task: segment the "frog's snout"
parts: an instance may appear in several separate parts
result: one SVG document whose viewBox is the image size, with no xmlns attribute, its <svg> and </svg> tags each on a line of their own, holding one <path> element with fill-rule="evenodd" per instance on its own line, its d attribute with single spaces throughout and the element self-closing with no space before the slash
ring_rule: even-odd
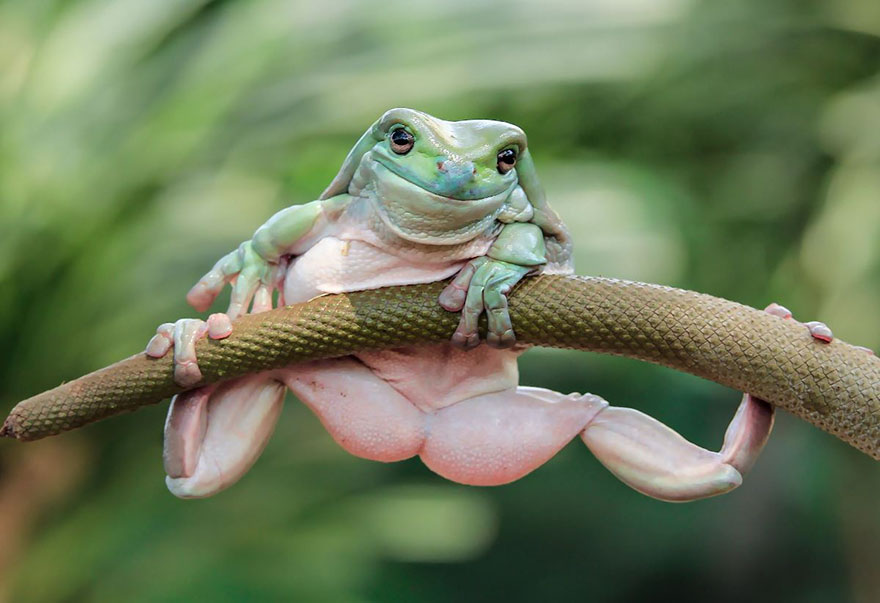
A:
<svg viewBox="0 0 880 603">
<path fill-rule="evenodd" d="M 437 160 L 437 179 L 438 191 L 442 194 L 452 196 L 457 193 L 461 192 L 470 187 L 475 177 L 477 172 L 475 164 L 471 161 L 456 161 L 448 159 Z"/>
</svg>

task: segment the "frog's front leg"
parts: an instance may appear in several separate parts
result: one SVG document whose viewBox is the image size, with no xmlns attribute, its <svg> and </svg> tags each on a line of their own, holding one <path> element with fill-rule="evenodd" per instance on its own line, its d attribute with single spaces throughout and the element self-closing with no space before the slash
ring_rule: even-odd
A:
<svg viewBox="0 0 880 603">
<path fill-rule="evenodd" d="M 283 305 L 283 285 L 289 257 L 298 255 L 309 248 L 314 242 L 332 231 L 334 221 L 346 207 L 350 199 L 347 194 L 336 197 L 290 207 L 278 212 L 257 230 L 252 239 L 244 242 L 239 247 L 222 258 L 192 288 L 187 295 L 187 301 L 198 311 L 206 311 L 228 283 L 233 285 L 227 314 L 233 320 L 250 309 L 254 314 L 271 309 L 273 292 L 276 288 L 282 292 L 277 305 Z"/>
<path fill-rule="evenodd" d="M 442 293 L 439 299 L 441 306 L 450 311 L 461 311 L 460 323 L 452 338 L 453 344 L 466 350 L 479 345 L 478 320 L 485 309 L 487 316 L 487 344 L 496 348 L 509 348 L 515 344 L 515 336 L 508 311 L 507 294 L 517 282 L 546 263 L 544 237 L 543 233 L 537 225 L 525 223 L 513 223 L 505 226 L 485 256 L 470 260 Z"/>
</svg>

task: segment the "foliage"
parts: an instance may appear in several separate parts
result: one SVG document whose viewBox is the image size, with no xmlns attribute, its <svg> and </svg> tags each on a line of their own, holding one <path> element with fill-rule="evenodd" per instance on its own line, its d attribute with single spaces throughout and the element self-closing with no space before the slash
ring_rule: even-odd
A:
<svg viewBox="0 0 880 603">
<path fill-rule="evenodd" d="M 874 0 L 715 3 L 686 0 L 447 2 L 42 0 L 0 5 L 0 408 L 141 349 L 158 323 L 191 314 L 182 295 L 200 274 L 280 207 L 313 199 L 331 179 L 356 136 L 388 107 L 411 106 L 448 119 L 490 116 L 524 127 L 551 201 L 576 232 L 578 272 L 644 280 L 700 290 L 758 306 L 779 300 L 804 320 L 823 319 L 845 340 L 880 349 L 880 78 L 880 13 Z M 607 473 L 577 441 L 537 472 L 510 486 L 478 490 L 444 482 L 415 461 L 385 466 L 346 456 L 303 407 L 292 399 L 264 456 L 238 486 L 211 500 L 180 502 L 165 491 L 161 462 L 162 408 L 154 408 L 38 444 L 0 444 L 0 596 L 12 601 L 119 600 L 574 600 L 878 600 L 880 472 L 869 458 L 802 422 L 782 416 L 766 453 L 739 491 L 689 506 L 658 503 L 632 492 Z M 533 349 L 521 360 L 522 383 L 596 393 L 659 417 L 703 445 L 717 447 L 739 396 L 719 386 L 632 361 Z"/>
</svg>

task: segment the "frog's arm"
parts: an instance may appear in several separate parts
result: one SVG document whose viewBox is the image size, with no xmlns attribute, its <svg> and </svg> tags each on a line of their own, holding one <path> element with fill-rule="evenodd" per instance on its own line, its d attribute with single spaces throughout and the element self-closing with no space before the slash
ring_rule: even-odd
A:
<svg viewBox="0 0 880 603">
<path fill-rule="evenodd" d="M 529 221 L 539 227 L 545 235 L 546 258 L 548 271 L 568 274 L 573 273 L 572 248 L 572 238 L 567 228 L 560 217 L 550 206 L 546 199 L 546 195 L 537 175 L 534 163 L 527 148 L 517 160 L 517 171 L 519 184 L 531 205 L 533 212 Z"/>
<path fill-rule="evenodd" d="M 486 341 L 490 346 L 504 348 L 514 346 L 515 338 L 508 310 L 507 292 L 526 275 L 538 270 L 547 263 L 544 231 L 536 224 L 516 222 L 504 226 L 486 255 L 470 261 L 444 290 L 438 300 L 446 310 L 462 312 L 459 326 L 452 338 L 453 343 L 467 349 L 479 345 L 478 320 L 484 309 L 487 313 L 488 329 Z"/>
<path fill-rule="evenodd" d="M 284 275 L 285 257 L 302 253 L 318 239 L 327 235 L 336 219 L 349 203 L 350 197 L 344 194 L 286 208 L 275 214 L 256 231 L 252 239 L 241 244 L 239 248 L 220 259 L 210 271 L 202 277 L 186 296 L 188 301 L 197 311 L 204 311 L 208 309 L 227 283 L 234 281 L 229 308 L 227 313 L 232 319 L 246 312 L 252 300 L 254 313 L 272 308 L 272 291 L 278 287 Z"/>
</svg>

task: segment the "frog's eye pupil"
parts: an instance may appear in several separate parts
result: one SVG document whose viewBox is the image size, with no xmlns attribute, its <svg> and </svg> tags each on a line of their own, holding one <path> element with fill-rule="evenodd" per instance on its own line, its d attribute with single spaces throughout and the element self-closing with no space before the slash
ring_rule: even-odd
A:
<svg viewBox="0 0 880 603">
<path fill-rule="evenodd" d="M 516 165 L 517 153 L 515 149 L 504 149 L 497 154 L 497 168 L 500 174 L 504 174 L 508 173 Z"/>
<path fill-rule="evenodd" d="M 398 128 L 391 133 L 390 138 L 390 146 L 392 151 L 397 154 L 403 155 L 409 152 L 414 147 L 414 136 L 406 130 L 402 128 Z"/>
</svg>

